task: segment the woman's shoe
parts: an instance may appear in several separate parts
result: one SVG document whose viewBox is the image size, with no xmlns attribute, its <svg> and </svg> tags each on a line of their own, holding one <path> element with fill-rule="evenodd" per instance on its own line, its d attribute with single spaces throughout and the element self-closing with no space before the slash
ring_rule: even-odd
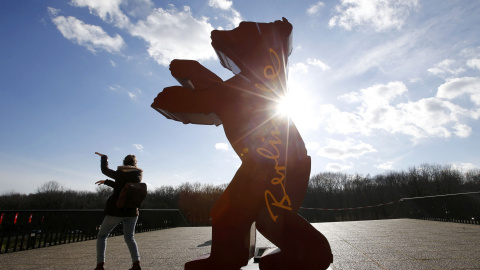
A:
<svg viewBox="0 0 480 270">
<path fill-rule="evenodd" d="M 140 261 L 137 261 L 133 263 L 132 268 L 128 269 L 131 270 L 141 270 Z"/>
<path fill-rule="evenodd" d="M 103 261 L 102 263 L 98 263 L 95 269 L 93 270 L 105 270 Z"/>
</svg>

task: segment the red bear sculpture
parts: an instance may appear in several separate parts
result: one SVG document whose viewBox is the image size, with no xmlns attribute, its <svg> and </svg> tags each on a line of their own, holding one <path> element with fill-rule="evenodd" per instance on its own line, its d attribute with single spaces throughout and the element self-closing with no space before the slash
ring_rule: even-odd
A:
<svg viewBox="0 0 480 270">
<path fill-rule="evenodd" d="M 153 102 L 152 107 L 168 118 L 186 123 L 223 125 L 227 139 L 241 160 L 242 164 L 226 189 L 211 211 L 212 223 L 212 241 L 211 254 L 185 264 L 185 270 L 221 270 L 238 269 L 247 264 L 252 255 L 251 242 L 252 234 L 251 229 L 253 223 L 260 233 L 277 246 L 279 250 L 261 258 L 258 265 L 262 270 L 303 269 L 327 269 L 333 260 L 330 246 L 326 238 L 309 223 L 297 214 L 306 192 L 310 173 L 311 161 L 299 132 L 289 117 L 278 113 L 276 108 L 286 93 L 287 71 L 287 61 L 292 49 L 291 44 L 292 25 L 285 18 L 271 23 L 242 22 L 236 29 L 228 31 L 211 31 L 212 44 L 223 66 L 231 70 L 236 75 L 224 81 L 196 61 L 186 60 L 172 60 L 170 67 L 171 73 L 183 86 L 166 87 Z"/>
</svg>

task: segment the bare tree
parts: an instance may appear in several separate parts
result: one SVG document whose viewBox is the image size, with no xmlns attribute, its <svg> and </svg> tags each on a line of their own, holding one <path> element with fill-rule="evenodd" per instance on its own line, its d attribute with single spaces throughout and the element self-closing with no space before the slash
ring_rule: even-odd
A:
<svg viewBox="0 0 480 270">
<path fill-rule="evenodd" d="M 61 192 L 65 190 L 65 188 L 56 181 L 50 181 L 43 184 L 37 188 L 36 193 L 52 193 Z"/>
</svg>

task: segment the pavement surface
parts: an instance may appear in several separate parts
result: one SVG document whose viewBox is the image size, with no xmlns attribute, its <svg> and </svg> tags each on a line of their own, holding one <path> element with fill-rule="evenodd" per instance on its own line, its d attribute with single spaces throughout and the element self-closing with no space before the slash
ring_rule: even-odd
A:
<svg viewBox="0 0 480 270">
<path fill-rule="evenodd" d="M 335 260 L 328 270 L 350 270 L 363 269 L 367 270 L 384 269 L 394 270 L 453 269 L 480 269 L 480 225 L 406 219 L 321 223 L 311 224 L 326 236 L 331 245 Z M 141 253 L 142 269 L 181 270 L 186 262 L 210 252 L 211 242 L 211 227 L 182 227 L 137 234 L 135 237 Z M 94 269 L 96 264 L 95 240 L 4 254 L 0 254 L 0 269 Z M 127 269 L 131 267 L 130 255 L 122 236 L 108 238 L 106 265 L 107 270 Z M 274 248 L 272 244 L 257 232 L 257 247 Z M 258 265 L 251 262 L 242 270 L 251 270 L 258 269 Z"/>
</svg>

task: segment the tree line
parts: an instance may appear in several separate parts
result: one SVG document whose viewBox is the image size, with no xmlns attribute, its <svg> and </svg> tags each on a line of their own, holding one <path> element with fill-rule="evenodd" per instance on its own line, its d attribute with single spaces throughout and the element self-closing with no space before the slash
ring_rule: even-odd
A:
<svg viewBox="0 0 480 270">
<path fill-rule="evenodd" d="M 433 164 L 423 164 L 417 167 L 412 167 L 407 170 L 387 172 L 373 176 L 349 175 L 341 173 L 332 173 L 330 172 L 320 173 L 311 177 L 303 205 L 305 207 L 340 208 L 356 207 L 380 204 L 399 200 L 403 198 L 421 197 L 428 196 L 480 191 L 480 169 L 474 169 L 464 173 L 450 166 Z"/>
<path fill-rule="evenodd" d="M 480 169 L 475 169 L 464 173 L 450 166 L 431 164 L 424 164 L 402 171 L 391 171 L 373 176 L 351 175 L 340 173 L 325 172 L 317 174 L 311 177 L 302 207 L 309 208 L 341 208 L 367 206 L 396 201 L 402 198 L 416 197 L 480 191 Z M 0 195 L 0 209 L 5 210 L 82 209 L 103 209 L 106 201 L 112 190 L 109 186 L 97 186 L 95 192 L 67 190 L 56 181 L 51 181 L 39 186 L 34 193 L 26 194 L 11 192 Z M 149 191 L 145 200 L 142 205 L 142 209 L 180 209 L 191 225 L 210 225 L 209 211 L 224 191 L 228 184 L 218 185 L 193 183 L 184 183 L 176 187 L 170 186 L 161 186 Z"/>
</svg>

